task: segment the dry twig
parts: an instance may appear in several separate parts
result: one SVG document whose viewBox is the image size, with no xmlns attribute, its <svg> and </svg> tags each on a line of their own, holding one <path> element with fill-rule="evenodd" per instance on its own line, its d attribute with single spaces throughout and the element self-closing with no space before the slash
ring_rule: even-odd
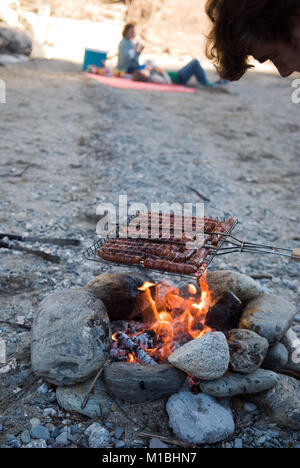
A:
<svg viewBox="0 0 300 468">
<path fill-rule="evenodd" d="M 89 388 L 81 406 L 82 409 L 84 409 L 88 403 L 89 397 L 95 386 L 98 380 L 102 374 L 103 371 L 105 366 L 103 368 L 99 370 L 92 382 Z"/>
<path fill-rule="evenodd" d="M 191 186 L 188 186 L 186 187 L 195 193 L 202 199 L 205 201 L 210 202 L 211 200 L 197 189 L 195 189 L 195 188 Z"/>
<path fill-rule="evenodd" d="M 154 433 L 140 432 L 139 435 L 143 437 L 150 438 L 154 438 L 154 437 L 161 440 L 163 442 L 165 442 L 171 445 L 176 445 L 181 446 L 185 448 L 191 448 L 196 447 L 196 445 L 192 445 L 184 442 L 169 438 L 165 436 L 163 436 L 159 434 Z"/>
<path fill-rule="evenodd" d="M 23 324 L 20 324 L 16 322 L 6 321 L 4 320 L 0 320 L 0 324 L 3 324 L 18 328 L 21 328 L 28 331 L 31 331 L 31 327 L 27 325 Z"/>
</svg>

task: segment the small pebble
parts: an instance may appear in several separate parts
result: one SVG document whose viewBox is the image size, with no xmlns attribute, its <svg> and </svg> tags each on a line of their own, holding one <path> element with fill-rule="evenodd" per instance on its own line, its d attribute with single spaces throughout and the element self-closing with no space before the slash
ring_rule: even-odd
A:
<svg viewBox="0 0 300 468">
<path fill-rule="evenodd" d="M 125 442 L 121 440 L 120 440 L 116 442 L 115 447 L 116 448 L 118 449 L 126 447 L 125 446 Z"/>
<path fill-rule="evenodd" d="M 70 426 L 70 430 L 72 435 L 76 434 L 78 431 L 78 425 L 76 424 L 74 424 Z"/>
<path fill-rule="evenodd" d="M 55 440 L 57 444 L 57 445 L 62 446 L 67 446 L 68 442 L 68 436 L 67 432 L 62 432 L 58 437 L 57 436 Z"/>
<path fill-rule="evenodd" d="M 114 434 L 116 439 L 120 439 L 123 435 L 124 434 L 124 430 L 123 428 L 118 426 L 117 428 L 116 426 L 115 432 Z"/>
<path fill-rule="evenodd" d="M 239 438 L 237 438 L 236 440 L 235 438 L 234 444 L 234 448 L 241 449 L 243 448 L 243 440 Z"/>
<path fill-rule="evenodd" d="M 60 434 L 60 429 L 58 427 L 54 427 L 56 428 L 52 431 L 51 436 L 53 438 L 55 438 L 59 436 Z"/>
<path fill-rule="evenodd" d="M 245 403 L 244 406 L 244 410 L 250 413 L 251 413 L 257 410 L 257 406 L 255 404 L 249 403 Z"/>
<path fill-rule="evenodd" d="M 22 445 L 20 440 L 12 436 L 11 435 L 8 441 L 7 440 L 7 445 L 12 448 L 21 448 Z"/>
<path fill-rule="evenodd" d="M 22 442 L 25 444 L 29 444 L 31 440 L 31 438 L 29 430 L 26 430 L 22 432 L 20 437 Z"/>
<path fill-rule="evenodd" d="M 263 445 L 266 441 L 266 437 L 264 436 L 260 437 L 257 441 L 258 446 L 259 445 Z"/>
<path fill-rule="evenodd" d="M 161 439 L 155 438 L 150 439 L 149 448 L 158 449 L 163 449 L 168 448 L 168 445 L 167 445 L 160 440 Z"/>
<path fill-rule="evenodd" d="M 88 427 L 85 431 L 84 433 L 88 436 L 89 442 L 89 447 L 92 448 L 101 448 L 106 447 L 110 442 L 110 435 L 107 429 L 102 426 L 98 423 L 94 423 Z"/>
<path fill-rule="evenodd" d="M 30 423 L 32 427 L 40 425 L 41 423 L 40 419 L 36 418 L 32 418 L 31 420 L 30 418 Z"/>
<path fill-rule="evenodd" d="M 46 444 L 45 440 L 36 440 L 31 442 L 24 447 L 29 448 L 47 448 L 47 442 Z"/>
<path fill-rule="evenodd" d="M 63 425 L 68 426 L 73 422 L 69 419 L 64 419 L 62 422 Z"/>
<path fill-rule="evenodd" d="M 40 439 L 47 440 L 50 438 L 50 434 L 48 429 L 46 427 L 39 425 L 31 428 L 30 431 L 31 437 L 35 439 Z"/>
<path fill-rule="evenodd" d="M 54 417 L 56 414 L 56 410 L 52 408 L 45 408 L 43 412 L 43 415 L 47 417 L 48 416 Z"/>
<path fill-rule="evenodd" d="M 51 392 L 47 394 L 48 403 L 54 403 L 56 400 L 56 394 L 55 392 Z"/>
<path fill-rule="evenodd" d="M 52 423 L 47 423 L 45 426 L 49 431 L 51 433 L 54 431 L 55 427 Z"/>
<path fill-rule="evenodd" d="M 37 390 L 40 394 L 46 394 L 48 391 L 49 390 L 47 385 L 46 384 L 42 384 Z"/>
</svg>

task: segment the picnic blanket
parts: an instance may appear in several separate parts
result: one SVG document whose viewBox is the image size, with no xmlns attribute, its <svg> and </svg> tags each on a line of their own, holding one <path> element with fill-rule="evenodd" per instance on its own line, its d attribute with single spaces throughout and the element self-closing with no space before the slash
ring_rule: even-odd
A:
<svg viewBox="0 0 300 468">
<path fill-rule="evenodd" d="M 181 85 L 171 84 L 159 84 L 148 82 L 142 82 L 134 81 L 128 78 L 119 78 L 107 76 L 103 76 L 89 73 L 85 73 L 85 77 L 86 76 L 108 86 L 121 89 L 125 89 L 145 91 L 171 92 L 192 94 L 197 92 L 196 88 L 192 88 Z"/>
</svg>

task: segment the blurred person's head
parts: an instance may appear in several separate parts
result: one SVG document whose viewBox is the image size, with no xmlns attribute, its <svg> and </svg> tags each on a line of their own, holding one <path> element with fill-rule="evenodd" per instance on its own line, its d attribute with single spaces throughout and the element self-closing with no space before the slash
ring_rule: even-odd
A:
<svg viewBox="0 0 300 468">
<path fill-rule="evenodd" d="M 132 79 L 133 81 L 148 82 L 150 77 L 150 74 L 148 70 L 135 70 L 132 76 Z"/>
<path fill-rule="evenodd" d="M 213 24 L 208 38 L 207 49 L 207 56 L 213 60 L 221 77 L 231 80 L 239 80 L 251 66 L 248 58 L 252 56 L 261 63 L 271 60 L 283 78 L 296 71 L 300 72 L 300 0 L 207 0 L 206 11 Z"/>
<path fill-rule="evenodd" d="M 131 40 L 132 39 L 135 37 L 135 25 L 132 23 L 127 23 L 124 28 L 122 33 L 123 37 Z"/>
</svg>

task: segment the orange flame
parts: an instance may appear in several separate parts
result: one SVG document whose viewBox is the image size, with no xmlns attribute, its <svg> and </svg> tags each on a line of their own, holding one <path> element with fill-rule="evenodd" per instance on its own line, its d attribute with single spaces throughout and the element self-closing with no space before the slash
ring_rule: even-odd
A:
<svg viewBox="0 0 300 468">
<path fill-rule="evenodd" d="M 208 285 L 205 276 L 200 279 L 201 294 L 197 303 L 197 288 L 193 285 L 188 285 L 188 291 L 193 297 L 186 299 L 180 295 L 180 291 L 171 284 L 166 281 L 156 284 L 146 282 L 143 286 L 138 289 L 144 292 L 144 298 L 151 310 L 151 317 L 150 324 L 146 328 L 154 330 L 158 339 L 162 342 L 162 345 L 156 349 L 149 349 L 146 351 L 160 361 L 166 361 L 168 357 L 173 351 L 174 346 L 181 343 L 182 341 L 187 342 L 189 338 L 194 339 L 199 338 L 211 330 L 210 328 L 205 325 L 205 318 L 210 308 L 214 305 Z M 150 288 L 154 286 L 156 291 L 155 299 L 153 299 Z"/>
<path fill-rule="evenodd" d="M 135 362 L 136 360 L 134 356 L 130 353 L 128 355 L 128 362 Z"/>
<path fill-rule="evenodd" d="M 155 283 L 145 282 L 142 286 L 137 289 L 141 291 L 146 291 L 146 289 L 150 288 L 155 286 Z"/>
<path fill-rule="evenodd" d="M 116 342 L 118 341 L 116 337 L 117 333 L 117 332 L 112 335 L 112 340 Z"/>
<path fill-rule="evenodd" d="M 188 290 L 190 294 L 195 295 L 197 294 L 197 289 L 194 285 L 190 284 L 188 286 Z"/>
</svg>

